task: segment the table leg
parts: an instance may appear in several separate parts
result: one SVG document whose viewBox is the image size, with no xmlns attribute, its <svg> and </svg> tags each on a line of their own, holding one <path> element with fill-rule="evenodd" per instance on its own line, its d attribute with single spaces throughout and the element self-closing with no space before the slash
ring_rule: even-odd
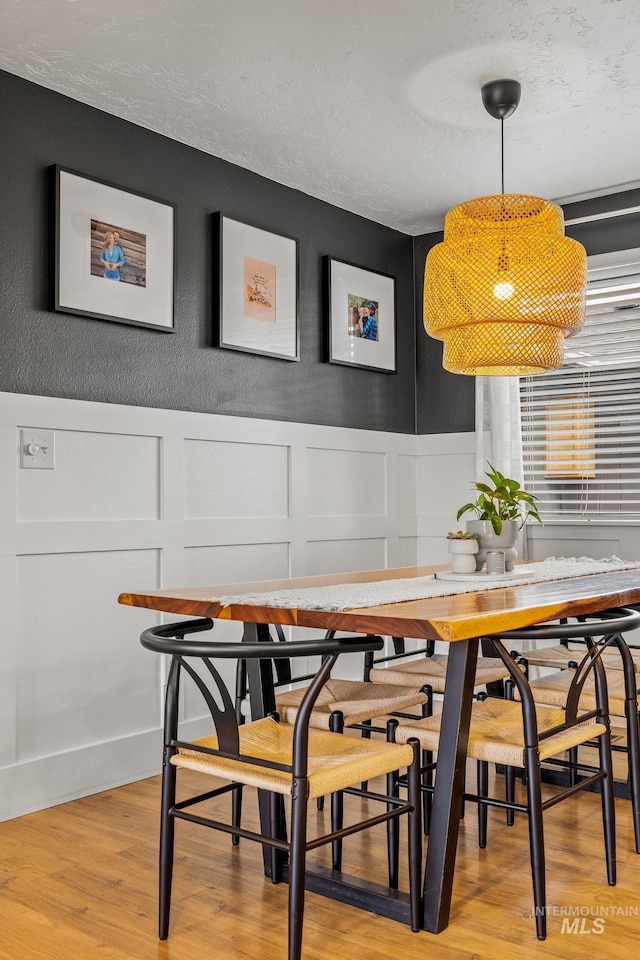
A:
<svg viewBox="0 0 640 960">
<path fill-rule="evenodd" d="M 251 720 L 260 719 L 275 711 L 275 694 L 271 660 L 246 660 Z M 261 831 L 266 835 L 271 835 L 275 825 L 279 823 L 279 832 L 284 831 L 284 804 L 281 796 L 272 797 L 267 791 L 259 790 L 258 795 L 259 814 Z M 275 882 L 281 879 L 281 867 L 285 860 L 285 854 L 263 845 L 263 861 L 265 875 Z M 267 624 L 244 623 L 243 642 L 270 642 L 269 628 Z"/>
<path fill-rule="evenodd" d="M 275 695 L 271 660 L 246 660 L 249 696 L 252 720 L 260 719 L 275 711 Z M 244 623 L 243 642 L 270 642 L 269 628 L 267 624 Z"/>
<path fill-rule="evenodd" d="M 424 909 L 423 918 L 424 930 L 438 934 L 448 925 L 460 817 L 464 790 L 466 755 L 478 646 L 478 639 L 451 643 L 449 650 L 436 777 L 424 880 Z"/>
</svg>

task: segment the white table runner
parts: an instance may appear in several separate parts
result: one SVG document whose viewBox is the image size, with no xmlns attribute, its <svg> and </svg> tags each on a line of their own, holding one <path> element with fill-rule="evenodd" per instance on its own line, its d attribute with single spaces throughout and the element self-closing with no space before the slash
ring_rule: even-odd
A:
<svg viewBox="0 0 640 960">
<path fill-rule="evenodd" d="M 483 575 L 465 582 L 438 581 L 433 574 L 426 577 L 339 584 L 329 586 L 279 590 L 275 592 L 231 595 L 215 598 L 223 606 L 251 604 L 268 607 L 281 607 L 296 609 L 335 611 L 439 597 L 535 583 L 630 569 L 640 569 L 640 561 L 625 561 L 614 556 L 604 559 L 551 557 L 526 567 L 528 576 L 515 579 L 508 575 Z M 524 570 L 520 566 L 518 574 Z"/>
</svg>

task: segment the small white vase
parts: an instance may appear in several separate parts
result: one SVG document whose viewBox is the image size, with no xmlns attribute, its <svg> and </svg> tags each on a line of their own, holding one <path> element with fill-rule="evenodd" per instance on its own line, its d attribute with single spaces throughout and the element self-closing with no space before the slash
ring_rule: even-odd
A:
<svg viewBox="0 0 640 960">
<path fill-rule="evenodd" d="M 476 539 L 448 539 L 448 550 L 451 557 L 450 563 L 452 572 L 459 573 L 473 573 L 476 569 L 476 561 L 475 554 L 477 554 L 479 547 Z"/>
</svg>

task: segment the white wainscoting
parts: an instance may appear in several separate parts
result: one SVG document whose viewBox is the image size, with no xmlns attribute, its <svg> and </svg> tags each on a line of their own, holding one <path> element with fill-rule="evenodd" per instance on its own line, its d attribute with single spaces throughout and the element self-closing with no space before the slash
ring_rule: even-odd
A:
<svg viewBox="0 0 640 960">
<path fill-rule="evenodd" d="M 0 820 L 157 773 L 160 765 L 160 724 L 164 666 L 137 643 L 141 629 L 161 619 L 152 612 L 119 606 L 115 600 L 121 591 L 402 566 L 446 560 L 445 535 L 455 521 L 455 509 L 467 499 L 473 477 L 473 436 L 468 434 L 421 437 L 0 393 L 0 590 L 4 622 L 0 679 Z M 20 469 L 20 428 L 55 430 L 56 464 L 54 471 Z M 184 709 L 187 736 L 200 730 L 201 707 L 188 701 Z M 215 626 L 219 638 L 240 639 L 241 625 L 221 622 Z"/>
</svg>

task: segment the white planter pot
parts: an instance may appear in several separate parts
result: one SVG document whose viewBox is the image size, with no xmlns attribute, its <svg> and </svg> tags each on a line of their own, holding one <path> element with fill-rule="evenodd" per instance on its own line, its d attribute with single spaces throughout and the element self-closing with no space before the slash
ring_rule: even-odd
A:
<svg viewBox="0 0 640 960">
<path fill-rule="evenodd" d="M 505 555 L 505 571 L 512 571 L 514 567 L 514 562 L 518 555 L 515 546 L 519 525 L 517 520 L 503 520 L 502 532 L 498 535 L 494 532 L 491 521 L 479 520 L 471 520 L 466 522 L 467 532 L 474 534 L 478 541 L 479 549 L 475 556 L 476 570 L 481 571 L 486 561 L 486 555 L 488 551 L 502 551 Z"/>
<path fill-rule="evenodd" d="M 456 573 L 473 573 L 476 569 L 476 557 L 479 547 L 477 539 L 448 539 L 448 550 L 451 556 L 451 570 Z"/>
</svg>

